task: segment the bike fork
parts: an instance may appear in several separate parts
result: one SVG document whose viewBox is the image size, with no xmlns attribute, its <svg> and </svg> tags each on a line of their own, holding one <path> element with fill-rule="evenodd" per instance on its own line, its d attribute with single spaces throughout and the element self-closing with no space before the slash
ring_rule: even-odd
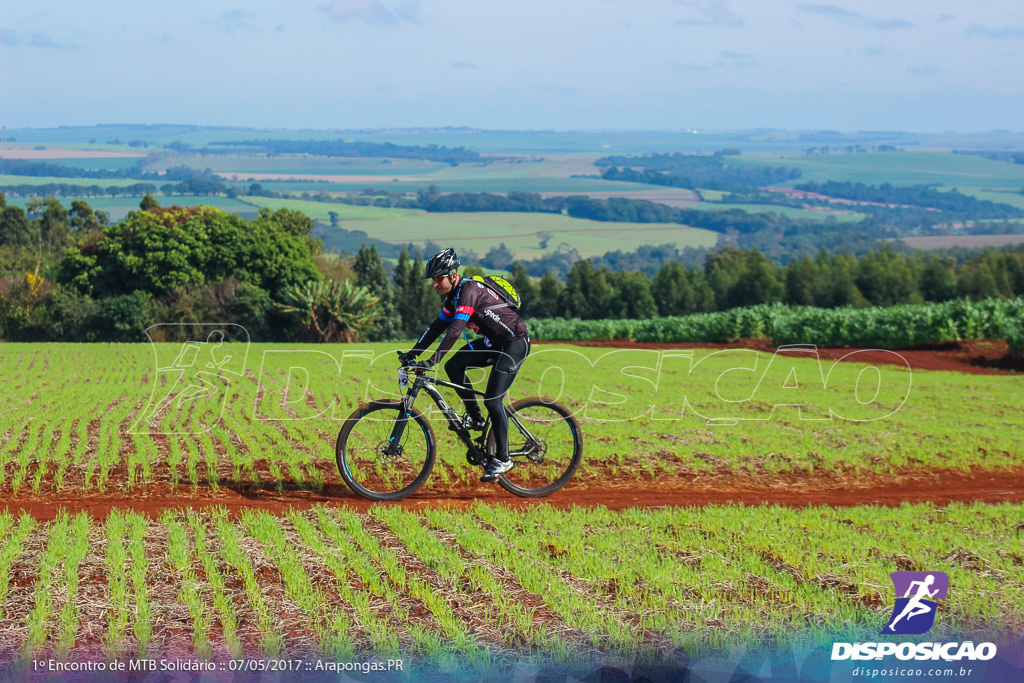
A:
<svg viewBox="0 0 1024 683">
<path fill-rule="evenodd" d="M 384 453 L 389 456 L 396 456 L 401 454 L 401 440 L 409 421 L 411 401 L 407 397 L 402 399 L 402 406 L 398 417 L 393 428 Z"/>
</svg>

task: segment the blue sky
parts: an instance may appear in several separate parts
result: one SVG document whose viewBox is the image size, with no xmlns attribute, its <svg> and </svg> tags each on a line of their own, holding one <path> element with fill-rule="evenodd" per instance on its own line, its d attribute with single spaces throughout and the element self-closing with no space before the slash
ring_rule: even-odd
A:
<svg viewBox="0 0 1024 683">
<path fill-rule="evenodd" d="M 804 2 L 765 0 L 481 0 L 147 0 L 0 0 L 0 124 L 9 128 L 110 123 L 186 123 L 234 126 L 337 129 L 432 126 L 470 126 L 493 129 L 720 129 L 757 128 L 916 131 L 1024 129 L 1024 3 L 1019 0 L 943 0 Z"/>
</svg>

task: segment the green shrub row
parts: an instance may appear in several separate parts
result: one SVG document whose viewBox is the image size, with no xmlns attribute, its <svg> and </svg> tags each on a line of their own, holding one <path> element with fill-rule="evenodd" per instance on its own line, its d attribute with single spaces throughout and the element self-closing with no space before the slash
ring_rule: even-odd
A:
<svg viewBox="0 0 1024 683">
<path fill-rule="evenodd" d="M 1024 356 L 1024 297 L 1010 300 L 988 299 L 980 301 L 958 300 L 938 303 L 901 305 L 881 308 L 822 308 L 768 304 L 686 316 L 612 320 L 538 319 L 529 321 L 532 339 L 553 341 L 634 340 L 640 342 L 682 343 L 711 343 L 740 338 L 769 338 L 774 345 L 797 344 L 812 344 L 823 347 L 837 346 L 896 348 L 972 339 L 1000 339 L 1009 341 L 1013 353 Z"/>
</svg>

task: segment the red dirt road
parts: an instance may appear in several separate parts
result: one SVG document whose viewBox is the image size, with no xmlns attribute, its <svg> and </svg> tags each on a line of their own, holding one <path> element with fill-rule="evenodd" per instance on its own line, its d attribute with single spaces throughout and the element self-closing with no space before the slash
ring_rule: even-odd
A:
<svg viewBox="0 0 1024 683">
<path fill-rule="evenodd" d="M 977 340 L 954 342 L 895 350 L 865 349 L 838 347 L 821 347 L 816 349 L 819 359 L 832 361 L 845 360 L 862 363 L 903 364 L 914 370 L 935 370 L 974 374 L 1020 375 L 1024 370 L 1024 360 L 1009 358 L 1007 342 L 1000 340 Z M 778 351 L 767 339 L 738 339 L 722 344 L 658 343 L 646 343 L 629 340 L 607 340 L 583 342 L 556 342 L 560 344 L 568 343 L 586 347 L 644 349 L 721 349 L 748 348 L 771 353 Z M 808 357 L 802 353 L 800 357 Z"/>
<path fill-rule="evenodd" d="M 866 505 L 896 506 L 905 502 L 944 505 L 955 502 L 1024 502 L 1024 468 L 1005 472 L 938 470 L 907 470 L 890 475 L 860 474 L 778 475 L 762 483 L 756 474 L 740 472 L 677 476 L 664 480 L 571 482 L 564 490 L 544 499 L 526 499 L 513 496 L 496 485 L 482 485 L 450 491 L 423 491 L 395 504 L 411 509 L 434 507 L 466 507 L 475 503 L 498 504 L 519 508 L 543 504 L 566 508 L 573 506 L 603 506 L 616 510 L 635 507 L 702 506 L 720 504 L 804 506 L 819 505 L 841 506 Z M 131 510 L 155 518 L 167 509 L 186 508 L 198 510 L 221 506 L 234 516 L 249 508 L 277 513 L 320 505 L 335 505 L 362 512 L 375 503 L 357 496 L 342 485 L 326 485 L 323 490 L 302 489 L 289 491 L 222 489 L 216 492 L 189 487 L 141 494 L 107 493 L 16 498 L 0 503 L 0 508 L 15 514 L 26 512 L 40 521 L 50 521 L 62 509 L 75 513 L 83 511 L 102 519 L 113 509 Z"/>
</svg>

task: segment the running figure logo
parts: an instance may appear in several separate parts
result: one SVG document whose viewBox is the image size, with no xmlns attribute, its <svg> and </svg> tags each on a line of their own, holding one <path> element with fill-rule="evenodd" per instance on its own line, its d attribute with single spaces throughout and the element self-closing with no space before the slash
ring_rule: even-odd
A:
<svg viewBox="0 0 1024 683">
<path fill-rule="evenodd" d="M 249 344 L 248 333 L 238 324 L 159 324 L 147 329 L 157 359 L 150 400 L 129 432 L 139 434 L 197 434 L 209 431 L 223 416 L 231 386 L 243 379 Z M 185 335 L 188 341 L 165 343 L 157 340 L 167 336 L 178 339 Z"/>
<path fill-rule="evenodd" d="M 928 631 L 933 625 L 937 609 L 937 601 L 945 600 L 948 592 L 949 578 L 945 573 L 939 571 L 921 572 L 904 572 L 890 573 L 897 596 L 895 602 L 892 617 L 882 633 L 907 635 L 922 634 Z"/>
</svg>

